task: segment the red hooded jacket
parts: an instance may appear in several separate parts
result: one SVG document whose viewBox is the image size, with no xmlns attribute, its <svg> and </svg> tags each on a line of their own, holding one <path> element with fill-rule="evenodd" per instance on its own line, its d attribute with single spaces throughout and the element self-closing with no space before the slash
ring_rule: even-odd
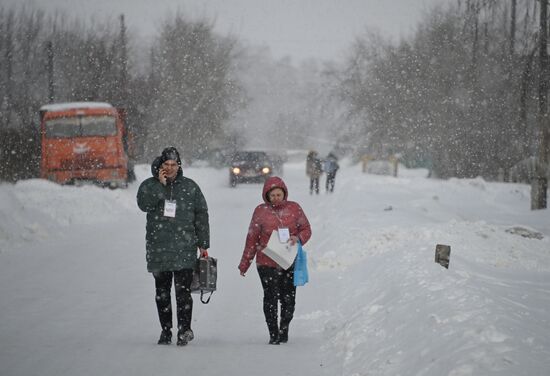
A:
<svg viewBox="0 0 550 376">
<path fill-rule="evenodd" d="M 264 203 L 257 206 L 254 211 L 252 217 L 249 227 L 243 254 L 238 268 L 243 274 L 247 271 L 254 257 L 256 257 L 256 264 L 264 266 L 277 267 L 279 266 L 271 259 L 263 254 L 263 249 L 265 249 L 273 230 L 277 230 L 280 227 L 288 227 L 291 236 L 297 236 L 303 245 L 311 238 L 311 228 L 308 220 L 302 209 L 298 203 L 291 201 L 287 201 L 288 195 L 288 190 L 283 180 L 278 177 L 271 177 L 266 180 L 263 188 L 262 195 Z M 284 192 L 284 198 L 282 202 L 276 205 L 271 204 L 268 200 L 267 195 L 269 191 L 274 188 L 281 188 Z"/>
</svg>

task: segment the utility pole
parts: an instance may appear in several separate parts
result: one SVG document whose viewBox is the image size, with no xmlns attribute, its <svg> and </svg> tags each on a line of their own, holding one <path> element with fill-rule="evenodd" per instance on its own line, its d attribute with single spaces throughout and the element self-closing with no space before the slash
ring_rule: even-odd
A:
<svg viewBox="0 0 550 376">
<path fill-rule="evenodd" d="M 128 105 L 128 61 L 127 46 L 128 42 L 126 34 L 125 17 L 122 13 L 119 18 L 120 22 L 119 43 L 119 55 L 118 80 L 119 84 L 117 96 L 117 106 L 122 106 L 126 108 Z"/>
<path fill-rule="evenodd" d="M 535 167 L 535 175 L 532 180 L 531 187 L 531 210 L 543 209 L 547 208 L 548 172 L 549 141 L 550 135 L 549 131 L 548 106 L 548 82 L 549 78 L 547 42 L 548 38 L 547 16 L 548 0 L 540 0 L 540 18 L 539 39 L 540 43 L 539 62 L 539 85 L 538 90 L 539 108 L 537 120 L 538 129 L 537 134 L 537 153 Z"/>
<path fill-rule="evenodd" d="M 516 28 L 516 22 L 517 16 L 516 18 L 517 6 L 517 0 L 511 0 L 511 5 L 510 36 L 510 56 L 513 56 L 515 52 L 515 48 Z"/>
<path fill-rule="evenodd" d="M 54 60 L 53 43 L 49 40 L 46 47 L 47 53 L 47 66 L 48 88 L 48 95 L 49 103 L 53 103 L 55 97 L 54 88 Z"/>
</svg>

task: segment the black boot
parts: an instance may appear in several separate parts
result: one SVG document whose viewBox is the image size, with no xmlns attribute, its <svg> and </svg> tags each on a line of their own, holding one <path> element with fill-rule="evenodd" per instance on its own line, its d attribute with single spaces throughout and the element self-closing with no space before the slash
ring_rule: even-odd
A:
<svg viewBox="0 0 550 376">
<path fill-rule="evenodd" d="M 177 346 L 183 346 L 187 345 L 190 341 L 194 339 L 194 335 L 193 330 L 189 329 L 184 331 L 179 329 L 177 337 Z"/>
<path fill-rule="evenodd" d="M 268 326 L 270 338 L 269 340 L 269 344 L 274 345 L 278 345 L 280 344 L 279 337 L 279 330 L 277 326 L 275 325 L 273 326 Z"/>
<path fill-rule="evenodd" d="M 163 329 L 162 331 L 159 339 L 158 342 L 159 345 L 170 345 L 171 343 L 172 333 L 170 329 Z"/>
<path fill-rule="evenodd" d="M 289 327 L 287 326 L 283 326 L 280 328 L 279 335 L 279 342 L 282 343 L 287 343 L 288 341 L 288 333 Z"/>
<path fill-rule="evenodd" d="M 275 334 L 270 334 L 269 344 L 272 345 L 279 345 L 280 343 L 279 336 Z"/>
</svg>

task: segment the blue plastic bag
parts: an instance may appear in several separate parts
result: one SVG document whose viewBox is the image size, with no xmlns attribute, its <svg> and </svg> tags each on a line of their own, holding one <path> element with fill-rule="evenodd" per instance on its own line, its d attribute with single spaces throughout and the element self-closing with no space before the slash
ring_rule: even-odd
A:
<svg viewBox="0 0 550 376">
<path fill-rule="evenodd" d="M 307 265 L 307 251 L 303 250 L 302 246 L 300 242 L 298 242 L 297 253 L 294 269 L 294 276 L 293 278 L 294 286 L 304 286 L 309 280 Z"/>
</svg>

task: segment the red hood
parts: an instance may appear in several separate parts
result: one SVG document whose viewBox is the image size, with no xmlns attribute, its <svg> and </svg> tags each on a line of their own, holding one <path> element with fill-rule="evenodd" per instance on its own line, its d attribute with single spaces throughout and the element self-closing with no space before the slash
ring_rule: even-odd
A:
<svg viewBox="0 0 550 376">
<path fill-rule="evenodd" d="M 276 188 L 281 188 L 284 192 L 284 200 L 282 201 L 286 201 L 288 197 L 288 191 L 286 185 L 283 180 L 279 177 L 275 176 L 272 176 L 267 179 L 264 184 L 262 195 L 262 197 L 265 203 L 270 204 L 269 200 L 267 198 L 267 194 L 271 189 Z"/>
</svg>

